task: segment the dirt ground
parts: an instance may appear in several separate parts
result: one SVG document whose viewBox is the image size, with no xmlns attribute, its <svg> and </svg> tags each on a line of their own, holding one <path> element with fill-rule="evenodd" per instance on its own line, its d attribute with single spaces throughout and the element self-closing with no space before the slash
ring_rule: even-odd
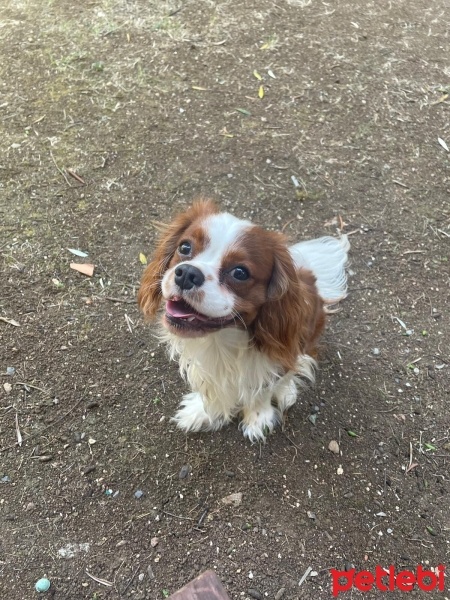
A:
<svg viewBox="0 0 450 600">
<path fill-rule="evenodd" d="M 163 599 L 207 568 L 215 569 L 232 599 L 331 599 L 330 568 L 374 570 L 376 565 L 412 570 L 446 564 L 450 539 L 450 330 L 449 326 L 450 266 L 450 64 L 448 48 L 450 24 L 447 0 L 362 1 L 270 0 L 120 0 L 60 1 L 2 0 L 0 14 L 0 232 L 1 269 L 0 324 L 0 597 L 27 600 L 38 596 L 33 586 L 40 577 L 49 577 L 54 599 Z M 328 323 L 316 388 L 305 391 L 281 428 L 263 445 L 249 445 L 234 424 L 219 432 L 184 436 L 169 421 L 186 386 L 138 312 L 135 297 L 143 267 L 141 253 L 149 257 L 156 235 L 151 220 L 163 220 L 201 195 L 215 198 L 224 209 L 287 233 L 293 241 L 344 230 L 352 242 L 349 297 Z M 89 278 L 69 268 L 70 262 L 93 262 L 96 272 Z M 445 593 L 412 591 L 410 597 L 449 598 L 448 579 Z M 243 493 L 240 506 L 227 505 L 221 500 L 234 492 Z M 327 449 L 331 440 L 339 442 L 339 456 Z M 364 595 L 355 589 L 341 597 L 358 598 Z M 79 258 L 67 249 L 83 250 L 89 257 Z M 386 597 L 374 590 L 363 597 Z"/>
</svg>

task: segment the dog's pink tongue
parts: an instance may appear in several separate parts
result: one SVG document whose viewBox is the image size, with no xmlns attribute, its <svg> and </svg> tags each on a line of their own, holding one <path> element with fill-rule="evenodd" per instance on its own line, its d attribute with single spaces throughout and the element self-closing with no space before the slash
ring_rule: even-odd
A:
<svg viewBox="0 0 450 600">
<path fill-rule="evenodd" d="M 194 311 L 188 304 L 181 300 L 181 301 L 168 300 L 166 304 L 166 310 L 168 314 L 174 317 L 179 318 L 186 318 L 198 315 Z"/>
</svg>

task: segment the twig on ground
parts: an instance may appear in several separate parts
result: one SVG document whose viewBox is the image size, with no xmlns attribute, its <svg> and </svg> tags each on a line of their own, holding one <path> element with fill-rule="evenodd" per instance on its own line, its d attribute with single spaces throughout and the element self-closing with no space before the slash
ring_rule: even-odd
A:
<svg viewBox="0 0 450 600">
<path fill-rule="evenodd" d="M 84 185 L 86 185 L 86 182 L 75 172 L 70 169 L 66 169 L 66 172 L 75 179 L 79 182 Z"/>
<path fill-rule="evenodd" d="M 72 187 L 66 175 L 62 169 L 58 166 L 52 152 L 50 150 L 50 155 L 54 164 L 56 167 L 58 171 L 64 178 L 69 187 Z"/>
</svg>

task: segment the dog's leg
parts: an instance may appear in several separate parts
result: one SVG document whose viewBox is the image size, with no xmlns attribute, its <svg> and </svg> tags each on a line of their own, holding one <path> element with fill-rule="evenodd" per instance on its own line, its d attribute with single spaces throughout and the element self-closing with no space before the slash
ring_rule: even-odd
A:
<svg viewBox="0 0 450 600">
<path fill-rule="evenodd" d="M 276 385 L 274 391 L 274 396 L 278 405 L 280 412 L 283 413 L 289 409 L 296 402 L 297 396 L 297 387 L 292 373 L 288 373 L 288 374 L 281 378 L 279 382 Z"/>
<path fill-rule="evenodd" d="M 205 404 L 202 394 L 196 392 L 192 392 L 183 396 L 183 400 L 180 404 L 180 408 L 172 419 L 177 425 L 181 429 L 186 432 L 209 431 L 219 430 L 225 423 L 225 419 L 218 417 L 213 417 L 209 415 L 205 408 Z"/>
<path fill-rule="evenodd" d="M 271 402 L 273 390 L 271 389 L 261 393 L 259 397 L 255 399 L 250 406 L 245 406 L 242 410 L 242 419 L 240 423 L 240 427 L 243 433 L 251 442 L 264 441 L 267 434 L 271 432 L 280 419 L 280 412 L 273 406 Z"/>
</svg>

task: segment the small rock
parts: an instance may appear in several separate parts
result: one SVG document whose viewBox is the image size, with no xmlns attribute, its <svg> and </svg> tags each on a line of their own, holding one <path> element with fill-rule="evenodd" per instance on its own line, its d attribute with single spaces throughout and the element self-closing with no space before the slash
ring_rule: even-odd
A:
<svg viewBox="0 0 450 600">
<path fill-rule="evenodd" d="M 187 464 L 185 465 L 183 465 L 179 473 L 179 479 L 184 479 L 189 476 L 192 470 L 192 469 L 191 465 Z"/>
<path fill-rule="evenodd" d="M 82 437 L 80 433 L 76 432 L 73 435 L 74 442 L 77 444 L 82 442 Z"/>
<path fill-rule="evenodd" d="M 314 425 L 316 425 L 317 418 L 318 416 L 316 412 L 315 414 L 311 414 L 308 416 L 308 420 Z"/>
<path fill-rule="evenodd" d="M 314 414 L 321 412 L 320 411 L 320 407 L 317 405 L 315 405 L 311 407 L 311 413 Z"/>
<path fill-rule="evenodd" d="M 380 354 L 380 349 L 378 348 L 373 348 L 372 351 L 372 355 L 377 356 L 381 355 Z"/>
<path fill-rule="evenodd" d="M 223 498 L 222 498 L 221 502 L 224 504 L 229 505 L 233 505 L 236 507 L 240 506 L 242 502 L 242 498 L 243 496 L 241 492 L 236 492 L 238 493 L 233 493 Z"/>
<path fill-rule="evenodd" d="M 48 591 L 51 585 L 50 581 L 46 578 L 41 578 L 36 582 L 35 587 L 36 591 L 40 592 L 44 592 Z"/>
<path fill-rule="evenodd" d="M 92 472 L 96 469 L 96 465 L 88 465 L 82 470 L 82 474 L 85 475 L 87 475 Z"/>
<path fill-rule="evenodd" d="M 8 475 L 6 475 L 4 476 L 0 479 L 1 484 L 2 483 L 10 483 L 11 480 L 9 476 Z"/>
<path fill-rule="evenodd" d="M 6 393 L 8 394 L 10 393 L 12 389 L 12 385 L 9 383 L 7 382 L 3 384 L 3 387 Z"/>
<path fill-rule="evenodd" d="M 86 407 L 89 410 L 95 408 L 99 406 L 99 403 L 97 401 L 93 401 L 89 403 L 88 403 Z"/>
<path fill-rule="evenodd" d="M 51 455 L 43 455 L 39 457 L 39 461 L 42 462 L 50 462 L 52 460 L 53 456 Z"/>
<path fill-rule="evenodd" d="M 328 449 L 335 454 L 339 454 L 339 450 L 340 451 L 338 442 L 334 440 L 331 440 L 328 446 Z"/>
<path fill-rule="evenodd" d="M 138 579 L 141 583 L 142 582 L 145 576 L 145 574 L 144 573 L 140 573 L 138 577 Z"/>
<path fill-rule="evenodd" d="M 316 520 L 316 516 L 314 512 L 311 511 L 307 511 L 307 515 L 309 519 L 314 520 Z"/>
<path fill-rule="evenodd" d="M 248 595 L 256 600 L 263 600 L 263 596 L 258 590 L 254 589 L 250 588 L 252 589 L 248 589 Z"/>
<path fill-rule="evenodd" d="M 26 506 L 26 511 L 30 512 L 30 511 L 34 510 L 35 506 L 36 505 L 32 502 L 29 502 Z"/>
<path fill-rule="evenodd" d="M 13 367 L 7 367 L 6 370 L 6 374 L 9 376 L 13 376 L 15 373 L 15 368 Z"/>
<path fill-rule="evenodd" d="M 350 491 L 343 494 L 343 496 L 344 498 L 349 499 L 355 495 Z"/>
<path fill-rule="evenodd" d="M 341 467 L 343 466 L 339 466 L 336 471 L 336 472 L 338 475 L 342 475 L 344 472 L 343 468 Z"/>
<path fill-rule="evenodd" d="M 225 474 L 226 476 L 231 478 L 235 477 L 235 473 L 233 471 L 225 470 Z"/>
<path fill-rule="evenodd" d="M 140 499 L 144 494 L 145 493 L 141 490 L 137 490 L 134 494 L 135 498 Z"/>
<path fill-rule="evenodd" d="M 157 537 L 152 537 L 150 543 L 151 543 L 151 547 L 153 547 L 153 548 L 157 546 L 159 542 L 159 538 Z"/>
<path fill-rule="evenodd" d="M 147 574 L 150 579 L 154 579 L 155 577 L 154 573 L 152 569 L 151 565 L 148 565 L 147 570 Z"/>
</svg>

